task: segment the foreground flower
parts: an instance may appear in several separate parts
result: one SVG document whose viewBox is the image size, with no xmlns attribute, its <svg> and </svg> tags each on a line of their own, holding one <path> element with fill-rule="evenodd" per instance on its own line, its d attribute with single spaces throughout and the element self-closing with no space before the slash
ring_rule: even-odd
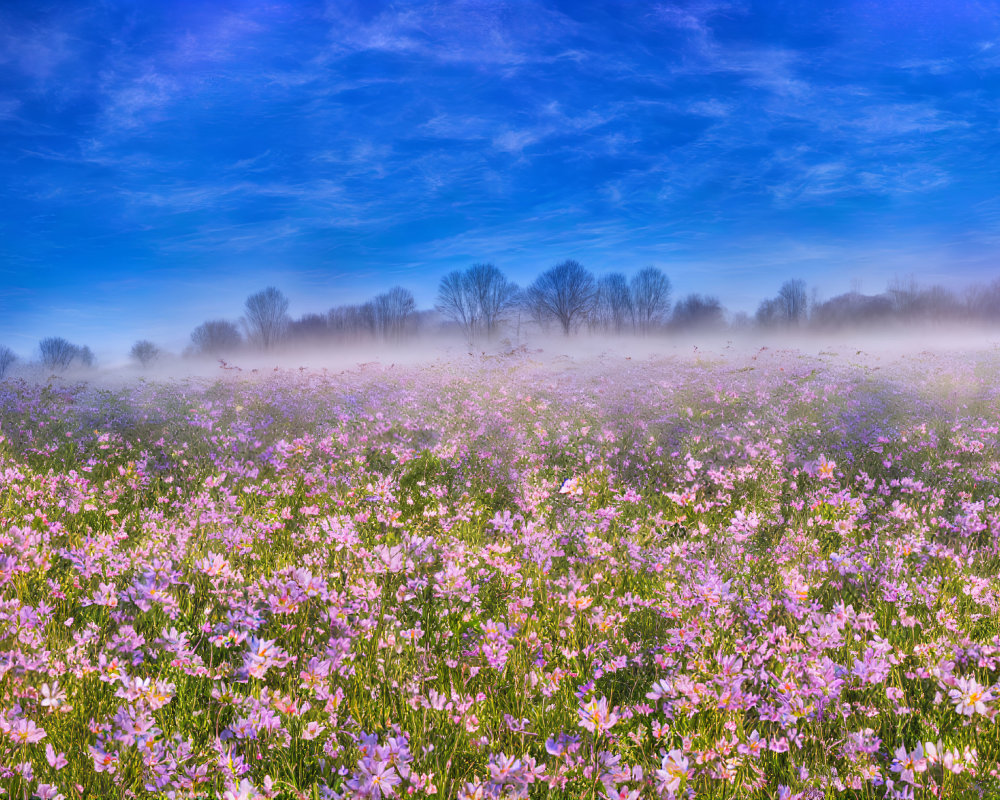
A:
<svg viewBox="0 0 1000 800">
<path fill-rule="evenodd" d="M 603 733 L 613 727 L 618 720 L 618 716 L 608 710 L 608 701 L 604 696 L 599 699 L 592 699 L 578 709 L 579 720 L 578 725 L 598 735 Z"/>
<path fill-rule="evenodd" d="M 46 735 L 45 730 L 35 724 L 32 720 L 26 719 L 19 719 L 11 726 L 10 735 L 15 744 L 22 745 L 35 743 L 42 740 Z"/>
<path fill-rule="evenodd" d="M 572 477 L 564 481 L 559 491 L 560 494 L 568 494 L 572 496 L 579 496 L 583 494 L 583 490 L 578 477 Z"/>
<path fill-rule="evenodd" d="M 890 768 L 894 772 L 899 773 L 902 781 L 911 784 L 915 783 L 915 773 L 924 772 L 927 768 L 927 761 L 924 755 L 923 745 L 919 742 L 913 752 L 907 752 L 905 746 L 900 746 L 895 752 L 895 758 Z"/>
<path fill-rule="evenodd" d="M 311 740 L 319 736 L 326 727 L 322 725 L 317 721 L 310 721 L 305 727 L 301 735 L 301 738 L 307 740 Z"/>
<path fill-rule="evenodd" d="M 974 677 L 969 678 L 959 678 L 957 682 L 957 688 L 950 690 L 949 694 L 955 705 L 956 713 L 971 717 L 976 713 L 984 715 L 988 714 L 986 703 L 992 701 L 993 697 L 989 690 L 979 684 Z"/>
<path fill-rule="evenodd" d="M 676 794 L 687 775 L 689 760 L 679 749 L 673 749 L 662 756 L 661 767 L 655 773 L 658 783 L 659 792 L 665 792 L 672 796 Z"/>
<path fill-rule="evenodd" d="M 639 789 L 631 789 L 626 786 L 615 788 L 606 788 L 603 796 L 603 800 L 639 800 L 640 794 Z"/>
<path fill-rule="evenodd" d="M 359 765 L 359 773 L 361 777 L 358 787 L 360 791 L 364 792 L 374 800 L 380 800 L 383 796 L 390 797 L 395 795 L 395 788 L 403 781 L 394 768 L 385 762 L 373 762 L 369 760 L 363 760 Z"/>
<path fill-rule="evenodd" d="M 50 767 L 58 771 L 67 765 L 68 761 L 64 752 L 57 753 L 51 744 L 46 745 L 46 759 Z"/>
<path fill-rule="evenodd" d="M 816 476 L 822 480 L 829 480 L 833 478 L 836 467 L 836 462 L 827 459 L 821 454 L 815 465 L 815 470 Z"/>
<path fill-rule="evenodd" d="M 63 711 L 69 711 L 73 708 L 67 704 L 67 695 L 65 690 L 61 688 L 58 681 L 54 681 L 51 685 L 47 684 L 43 684 L 41 688 L 42 699 L 41 706 L 48 708 L 52 711 L 62 710 Z"/>
<path fill-rule="evenodd" d="M 224 800 L 266 800 L 266 795 L 262 794 L 258 790 L 250 781 L 243 779 L 237 788 L 228 790 L 223 795 Z"/>
<path fill-rule="evenodd" d="M 106 751 L 101 745 L 93 746 L 93 745 L 88 748 L 92 758 L 95 770 L 97 773 L 106 772 L 112 775 L 116 773 L 119 760 L 117 753 Z"/>
</svg>

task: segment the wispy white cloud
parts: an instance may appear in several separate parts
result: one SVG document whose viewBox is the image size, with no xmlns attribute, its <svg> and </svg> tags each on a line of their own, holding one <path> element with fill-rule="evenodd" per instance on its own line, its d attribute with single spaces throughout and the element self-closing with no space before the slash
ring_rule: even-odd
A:
<svg viewBox="0 0 1000 800">
<path fill-rule="evenodd" d="M 969 123 L 950 114 L 928 102 L 874 103 L 855 110 L 849 115 L 843 114 L 837 115 L 837 124 L 854 128 L 863 133 L 876 138 L 888 137 L 911 136 L 965 128 L 969 128 Z"/>
<path fill-rule="evenodd" d="M 335 205 L 344 195 L 343 187 L 325 178 L 296 184 L 277 182 L 256 182 L 244 180 L 231 182 L 165 185 L 145 190 L 131 189 L 121 192 L 125 197 L 138 204 L 180 212 L 198 211 L 218 207 L 250 198 L 266 198 L 288 200 L 313 206 L 324 206 Z"/>
<path fill-rule="evenodd" d="M 730 103 L 725 103 L 713 98 L 711 99 L 695 101 L 686 108 L 687 112 L 693 114 L 713 118 L 723 118 L 729 116 L 734 109 L 734 105 Z"/>
<path fill-rule="evenodd" d="M 493 147 L 500 151 L 513 154 L 522 154 L 525 148 L 535 144 L 542 139 L 551 134 L 552 130 L 549 125 L 542 129 L 538 128 L 517 130 L 507 130 L 495 136 L 492 140 Z"/>
<path fill-rule="evenodd" d="M 333 1 L 327 4 L 326 15 L 330 25 L 331 57 L 339 57 L 360 51 L 370 51 L 404 55 L 415 55 L 441 63 L 469 64 L 479 67 L 517 68 L 528 64 L 551 61 L 562 58 L 577 59 L 584 57 L 579 51 L 564 47 L 563 43 L 578 26 L 571 18 L 540 2 L 527 2 L 512 6 L 471 0 L 454 0 L 416 5 L 402 10 L 393 6 L 368 19 L 348 4 Z"/>
<path fill-rule="evenodd" d="M 8 13 L 0 12 L 0 63 L 28 78 L 36 88 L 43 88 L 56 76 L 60 69 L 76 56 L 71 20 L 45 24 L 13 21 Z"/>
<path fill-rule="evenodd" d="M 316 162 L 333 165 L 338 168 L 343 176 L 348 178 L 367 175 L 383 178 L 389 174 L 391 162 L 393 158 L 393 148 L 388 143 L 365 140 L 344 141 L 342 148 L 336 149 L 325 149 L 316 153 L 313 158 Z"/>
<path fill-rule="evenodd" d="M 480 141 L 489 140 L 495 131 L 497 120 L 488 117 L 451 112 L 437 114 L 421 124 L 416 129 L 417 134 L 444 139 L 470 141 Z"/>
<path fill-rule="evenodd" d="M 745 13 L 745 3 L 722 0 L 702 0 L 682 4 L 673 2 L 655 5 L 652 13 L 667 25 L 706 37 L 712 35 L 711 27 L 712 21 L 722 16 L 728 17 Z"/>
<path fill-rule="evenodd" d="M 108 80 L 109 85 L 106 89 L 106 100 L 103 112 L 103 120 L 106 130 L 116 132 L 130 131 L 162 120 L 166 115 L 169 108 L 173 105 L 180 90 L 180 83 L 175 79 L 153 72 L 148 72 L 131 79 L 123 79 L 119 76 L 111 76 Z"/>
<path fill-rule="evenodd" d="M 269 149 L 257 155 L 247 158 L 240 159 L 234 162 L 227 167 L 230 171 L 245 172 L 257 172 L 265 170 L 269 168 L 271 164 L 271 150 Z"/>
<path fill-rule="evenodd" d="M 623 105 L 613 101 L 604 105 L 598 110 L 592 109 L 578 113 L 568 112 L 556 102 L 548 102 L 536 112 L 536 117 L 533 123 L 519 128 L 508 128 L 501 131 L 492 138 L 492 146 L 497 150 L 508 153 L 521 155 L 525 149 L 554 137 L 575 136 L 585 134 L 590 138 L 590 146 L 599 148 L 601 137 L 592 137 L 594 131 L 612 122 L 622 111 Z M 616 132 L 614 141 L 620 141 Z"/>
</svg>

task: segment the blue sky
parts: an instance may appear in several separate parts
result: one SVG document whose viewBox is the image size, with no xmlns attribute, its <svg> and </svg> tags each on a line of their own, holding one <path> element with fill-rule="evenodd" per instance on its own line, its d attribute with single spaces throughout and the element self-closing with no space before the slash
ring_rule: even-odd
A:
<svg viewBox="0 0 1000 800">
<path fill-rule="evenodd" d="M 490 260 L 522 284 L 561 259 L 574 258 L 598 273 L 657 265 L 670 275 L 677 293 L 714 292 L 729 309 L 751 311 L 787 278 L 802 277 L 825 298 L 852 288 L 879 292 L 895 274 L 957 286 L 1000 277 L 1000 4 L 992 2 L 585 2 L 193 2 L 6 2 L 0 5 L 0 341 L 29 357 L 43 335 L 62 335 L 112 357 L 140 336 L 180 349 L 192 328 L 206 318 L 238 318 L 244 296 L 272 283 L 289 294 L 294 315 L 364 299 L 397 283 L 412 289 L 421 306 L 431 306 L 442 273 Z"/>
</svg>

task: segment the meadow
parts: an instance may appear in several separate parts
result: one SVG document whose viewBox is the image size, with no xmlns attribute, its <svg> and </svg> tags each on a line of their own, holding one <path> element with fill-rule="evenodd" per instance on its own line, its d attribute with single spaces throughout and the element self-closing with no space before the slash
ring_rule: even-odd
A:
<svg viewBox="0 0 1000 800">
<path fill-rule="evenodd" d="M 577 798 L 987 798 L 1000 796 L 998 702 L 1000 687 L 1000 352 L 879 357 L 771 350 L 708 357 L 541 359 L 530 354 L 405 366 L 362 365 L 344 372 L 227 370 L 208 378 L 137 380 L 114 387 L 60 380 L 0 383 L 0 782 L 9 798 Z"/>
</svg>

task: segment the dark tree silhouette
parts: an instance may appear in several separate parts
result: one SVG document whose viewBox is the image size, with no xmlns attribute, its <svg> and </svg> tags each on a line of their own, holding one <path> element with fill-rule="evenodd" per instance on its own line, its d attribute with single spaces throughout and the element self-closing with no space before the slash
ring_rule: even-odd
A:
<svg viewBox="0 0 1000 800">
<path fill-rule="evenodd" d="M 471 343 L 480 334 L 491 340 L 512 310 L 517 306 L 519 291 L 517 286 L 506 278 L 493 264 L 474 264 L 466 272 L 455 271 L 445 276 L 440 283 L 436 308 L 447 318 L 457 323 Z"/>
<path fill-rule="evenodd" d="M 193 330 L 191 337 L 191 348 L 196 355 L 215 356 L 231 354 L 241 347 L 243 340 L 239 330 L 235 324 L 227 320 L 211 320 L 203 323 Z"/>
<path fill-rule="evenodd" d="M 518 286 L 506 278 L 501 271 L 490 263 L 473 265 L 466 273 L 471 295 L 478 311 L 479 327 L 488 339 L 492 339 L 509 314 L 517 305 L 519 293 Z"/>
<path fill-rule="evenodd" d="M 758 325 L 769 327 L 778 323 L 783 320 L 780 303 L 777 298 L 768 298 L 761 301 L 755 314 L 755 318 Z"/>
<path fill-rule="evenodd" d="M 310 343 L 320 342 L 330 336 L 330 328 L 327 317 L 320 314 L 310 313 L 304 315 L 297 320 L 293 320 L 288 323 L 286 334 L 289 340 Z"/>
<path fill-rule="evenodd" d="M 80 348 L 61 337 L 47 337 L 39 342 L 39 350 L 41 362 L 48 370 L 66 370 L 80 353 Z"/>
<path fill-rule="evenodd" d="M 364 304 L 339 306 L 331 309 L 327 314 L 327 323 L 330 334 L 339 340 L 354 342 L 373 338 L 375 334 L 374 308 L 370 302 Z"/>
<path fill-rule="evenodd" d="M 133 360 L 138 362 L 142 368 L 146 368 L 160 356 L 160 349 L 152 342 L 148 340 L 140 340 L 135 342 L 130 351 L 130 356 Z"/>
<path fill-rule="evenodd" d="M 857 292 L 849 292 L 832 298 L 816 305 L 811 314 L 811 325 L 822 328 L 832 328 L 848 326 L 869 326 L 887 322 L 893 318 L 893 303 L 886 295 L 864 295 Z"/>
<path fill-rule="evenodd" d="M 9 347 L 0 345 L 0 379 L 2 379 L 7 371 L 17 359 L 16 354 Z"/>
<path fill-rule="evenodd" d="M 285 332 L 288 322 L 287 310 L 289 304 L 287 298 L 277 288 L 269 287 L 248 297 L 244 304 L 245 320 L 249 338 L 264 350 L 269 350 L 279 342 Z"/>
<path fill-rule="evenodd" d="M 525 293 L 525 304 L 536 320 L 543 324 L 552 319 L 557 320 L 565 335 L 569 335 L 572 330 L 591 312 L 595 302 L 597 293 L 593 275 L 576 261 L 568 260 L 543 273 L 531 285 Z"/>
<path fill-rule="evenodd" d="M 724 321 L 724 314 L 720 301 L 716 297 L 697 294 L 690 294 L 675 304 L 671 322 L 674 327 L 682 329 L 690 329 L 721 326 Z"/>
<path fill-rule="evenodd" d="M 1000 319 L 1000 279 L 996 279 L 985 285 L 977 285 L 970 288 L 967 292 L 965 298 L 965 304 L 970 316 L 986 321 L 995 321 Z"/>
<path fill-rule="evenodd" d="M 665 323 L 670 306 L 671 284 L 669 278 L 658 268 L 651 266 L 642 270 L 633 277 L 631 284 L 632 303 L 635 310 L 636 327 L 640 333 L 645 334 Z"/>
<path fill-rule="evenodd" d="M 785 282 L 780 288 L 778 293 L 775 297 L 762 300 L 756 312 L 756 320 L 759 325 L 766 326 L 781 325 L 785 326 L 802 324 L 807 318 L 808 302 L 805 281 L 794 279 Z"/>
<path fill-rule="evenodd" d="M 457 324 L 462 331 L 467 341 L 471 342 L 475 339 L 477 310 L 468 283 L 465 273 L 456 270 L 444 276 L 439 284 L 436 308 L 444 317 Z"/>
<path fill-rule="evenodd" d="M 779 290 L 777 298 L 783 320 L 789 324 L 794 325 L 805 321 L 808 308 L 808 302 L 805 282 L 799 279 L 794 279 L 785 282 Z"/>
<path fill-rule="evenodd" d="M 634 318 L 634 308 L 633 299 L 625 276 L 620 273 L 611 273 L 600 278 L 597 284 L 597 295 L 593 313 L 593 327 L 599 328 L 619 334 L 632 325 Z"/>
<path fill-rule="evenodd" d="M 968 303 L 961 303 L 949 289 L 940 285 L 925 287 L 920 286 L 912 275 L 906 278 L 895 278 L 890 282 L 886 293 L 892 303 L 896 317 L 903 322 L 921 321 L 926 322 L 938 322 L 950 319 L 962 318 L 968 309 Z"/>
<path fill-rule="evenodd" d="M 895 314 L 901 318 L 905 319 L 915 316 L 918 300 L 919 290 L 916 279 L 912 275 L 904 278 L 897 276 L 889 283 L 886 293 L 892 303 Z"/>
<path fill-rule="evenodd" d="M 96 362 L 96 358 L 89 346 L 77 347 L 77 351 L 75 356 L 82 366 L 89 368 L 94 366 Z"/>
<path fill-rule="evenodd" d="M 409 290 L 397 286 L 384 293 L 377 296 L 371 303 L 376 330 L 383 339 L 396 341 L 400 340 L 407 326 L 408 321 L 415 311 L 415 299 Z"/>
</svg>

